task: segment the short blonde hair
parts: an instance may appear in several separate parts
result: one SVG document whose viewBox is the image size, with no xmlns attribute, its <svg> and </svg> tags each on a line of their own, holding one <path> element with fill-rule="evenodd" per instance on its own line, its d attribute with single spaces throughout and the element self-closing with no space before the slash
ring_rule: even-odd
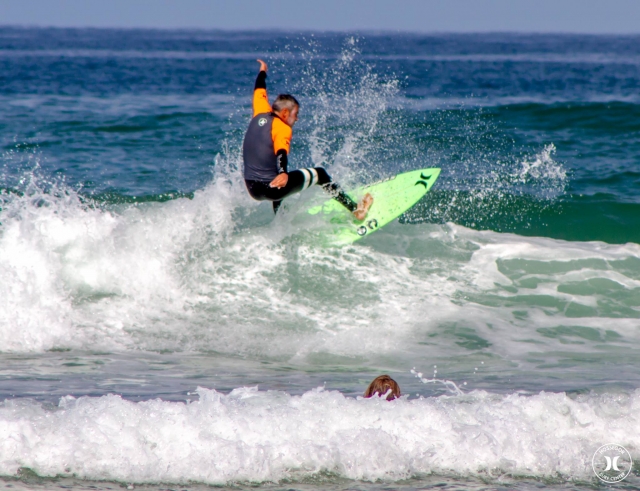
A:
<svg viewBox="0 0 640 491">
<path fill-rule="evenodd" d="M 391 378 L 390 376 L 385 374 L 377 377 L 370 383 L 364 394 L 364 398 L 369 398 L 376 394 L 379 396 L 384 396 L 390 389 L 391 391 L 386 398 L 389 401 L 400 397 L 401 393 L 400 388 L 396 381 Z"/>
</svg>

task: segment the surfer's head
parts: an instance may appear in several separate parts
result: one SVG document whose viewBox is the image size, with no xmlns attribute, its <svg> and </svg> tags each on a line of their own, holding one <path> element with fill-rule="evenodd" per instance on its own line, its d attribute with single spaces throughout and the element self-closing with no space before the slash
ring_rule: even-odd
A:
<svg viewBox="0 0 640 491">
<path fill-rule="evenodd" d="M 275 114 L 287 124 L 292 127 L 298 119 L 299 103 L 294 96 L 287 94 L 279 94 L 272 105 L 272 109 Z"/>
<path fill-rule="evenodd" d="M 387 395 L 386 399 L 389 401 L 400 397 L 401 393 L 400 388 L 396 381 L 391 378 L 390 376 L 385 374 L 377 377 L 370 384 L 364 394 L 364 398 L 369 398 L 375 395 L 382 396 Z"/>
</svg>

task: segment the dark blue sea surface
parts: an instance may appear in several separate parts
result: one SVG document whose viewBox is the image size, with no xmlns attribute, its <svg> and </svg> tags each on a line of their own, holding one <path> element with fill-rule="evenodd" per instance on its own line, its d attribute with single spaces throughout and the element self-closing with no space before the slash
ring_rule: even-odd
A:
<svg viewBox="0 0 640 491">
<path fill-rule="evenodd" d="M 539 489 L 590 489 L 599 485 L 591 464 L 599 446 L 615 442 L 640 458 L 640 37 L 583 35 L 318 33 L 16 28 L 0 27 L 0 401 L 0 486 L 29 489 L 145 486 L 149 488 L 227 486 L 273 489 Z M 257 57 L 269 63 L 268 93 L 292 93 L 302 102 L 289 160 L 292 168 L 322 165 L 348 189 L 417 168 L 438 167 L 443 170 L 431 192 L 397 221 L 350 247 L 322 247 L 330 226 L 305 211 L 325 198 L 317 188 L 286 200 L 278 216 L 247 195 L 242 178 L 241 142 L 250 117 Z M 393 402 L 359 399 L 371 378 L 387 372 L 400 382 L 405 397 Z M 638 488 L 637 467 L 623 483 Z"/>
</svg>

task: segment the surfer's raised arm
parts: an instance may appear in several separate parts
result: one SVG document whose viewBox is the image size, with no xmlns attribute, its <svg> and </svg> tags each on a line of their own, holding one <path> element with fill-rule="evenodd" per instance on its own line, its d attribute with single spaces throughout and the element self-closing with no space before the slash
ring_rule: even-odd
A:
<svg viewBox="0 0 640 491">
<path fill-rule="evenodd" d="M 271 112 L 272 109 L 268 101 L 268 97 L 266 88 L 267 68 L 267 64 L 259 59 L 257 60 L 260 64 L 260 70 L 255 81 L 253 97 L 253 114 L 254 118 L 258 114 L 267 112 Z"/>
<path fill-rule="evenodd" d="M 292 135 L 292 128 L 297 121 L 300 105 L 296 98 L 289 94 L 279 94 L 271 107 L 269 103 L 266 86 L 267 64 L 259 58 L 260 68 L 254 86 L 252 119 L 246 132 L 243 144 L 243 172 L 246 186 L 249 193 L 255 200 L 272 200 L 274 212 L 278 210 L 282 200 L 289 195 L 299 192 L 314 184 L 319 185 L 335 199 L 353 213 L 357 220 L 364 220 L 373 200 L 368 193 L 359 204 L 355 202 L 331 178 L 323 167 L 295 170 L 288 173 L 288 157 Z"/>
</svg>

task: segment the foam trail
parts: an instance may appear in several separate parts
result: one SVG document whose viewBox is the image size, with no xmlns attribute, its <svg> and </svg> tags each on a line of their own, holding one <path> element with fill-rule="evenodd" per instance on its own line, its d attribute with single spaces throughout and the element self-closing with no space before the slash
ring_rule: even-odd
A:
<svg viewBox="0 0 640 491">
<path fill-rule="evenodd" d="M 347 479 L 392 481 L 431 474 L 495 478 L 503 476 L 584 480 L 591 479 L 590 459 L 596 448 L 612 440 L 624 446 L 637 458 L 640 439 L 636 430 L 640 422 L 640 392 L 569 397 L 562 393 L 542 393 L 527 397 L 516 394 L 500 396 L 477 390 L 465 395 L 391 401 L 344 397 L 341 393 L 316 389 L 297 397 L 275 391 L 262 392 L 255 388 L 238 388 L 227 395 L 199 387 L 199 400 L 188 404 L 153 400 L 133 404 L 114 395 L 99 397 L 63 398 L 55 411 L 25 400 L 6 400 L 0 407 L 0 475 L 11 476 L 26 467 L 42 476 L 74 476 L 85 479 L 140 483 L 162 482 L 173 483 L 201 482 L 211 484 L 297 480 L 328 472 Z"/>
<path fill-rule="evenodd" d="M 63 186 L 43 191 L 33 176 L 23 196 L 5 196 L 0 233 L 0 270 L 3 280 L 0 284 L 0 330 L 3 340 L 2 351 L 41 351 L 60 346 L 79 348 L 91 346 L 100 350 L 131 347 L 131 337 L 124 327 L 148 324 L 149 315 L 160 324 L 167 313 L 183 309 L 186 302 L 195 298 L 183 288 L 177 268 L 194 242 L 214 244 L 233 232 L 234 222 L 231 216 L 235 204 L 245 196 L 232 190 L 234 182 L 220 178 L 196 194 L 193 200 L 181 199 L 159 204 L 142 205 L 110 210 L 87 206 L 77 193 Z"/>
</svg>

